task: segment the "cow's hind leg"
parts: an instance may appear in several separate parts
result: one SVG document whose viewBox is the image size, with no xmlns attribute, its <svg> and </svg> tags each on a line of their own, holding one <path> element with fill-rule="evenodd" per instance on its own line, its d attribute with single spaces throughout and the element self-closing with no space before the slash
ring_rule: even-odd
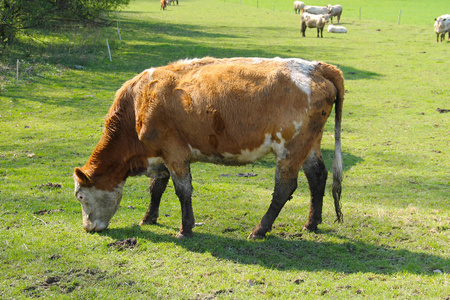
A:
<svg viewBox="0 0 450 300">
<path fill-rule="evenodd" d="M 159 209 L 161 198 L 167 186 L 170 176 L 168 175 L 163 177 L 155 179 L 156 178 L 151 178 L 149 187 L 150 195 L 150 204 L 145 215 L 139 225 L 150 224 L 156 224 L 159 216 Z"/>
<path fill-rule="evenodd" d="M 176 194 L 179 199 L 181 207 L 182 215 L 182 224 L 179 232 L 176 237 L 179 238 L 192 237 L 192 230 L 194 226 L 195 222 L 192 206 L 192 193 L 193 191 L 191 174 L 188 165 L 187 167 L 187 171 L 182 174 L 176 174 L 175 172 L 171 172 L 171 177 L 174 184 Z"/>
<path fill-rule="evenodd" d="M 268 210 L 259 223 L 254 228 L 248 238 L 264 238 L 267 232 L 271 231 L 272 225 L 286 202 L 292 198 L 292 195 L 297 186 L 297 180 L 299 168 L 291 165 L 278 162 L 275 177 L 275 186 L 271 203 Z"/>
<path fill-rule="evenodd" d="M 320 144 L 312 150 L 309 156 L 303 165 L 303 170 L 307 178 L 309 186 L 311 198 L 309 216 L 307 223 L 304 225 L 303 229 L 310 231 L 314 231 L 317 230 L 317 226 L 322 222 L 322 214 L 323 200 L 326 183 L 328 172 L 325 166 L 320 150 Z"/>
</svg>

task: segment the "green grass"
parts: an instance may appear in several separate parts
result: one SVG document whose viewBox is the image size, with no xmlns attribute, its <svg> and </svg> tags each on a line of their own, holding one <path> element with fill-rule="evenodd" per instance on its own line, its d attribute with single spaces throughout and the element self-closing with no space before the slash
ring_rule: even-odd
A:
<svg viewBox="0 0 450 300">
<path fill-rule="evenodd" d="M 37 39 L 22 37 L 19 45 L 3 52 L 0 63 L 0 293 L 2 299 L 48 298 L 201 299 L 282 299 L 353 298 L 448 299 L 450 292 L 449 114 L 436 112 L 437 108 L 449 109 L 448 58 L 450 53 L 449 42 L 436 44 L 432 20 L 443 13 L 446 1 L 434 1 L 425 7 L 421 1 L 378 1 L 370 11 L 364 1 L 342 1 L 344 12 L 341 20 L 350 32 L 344 35 L 325 34 L 323 39 L 316 39 L 314 30 L 308 29 L 305 38 L 301 38 L 299 17 L 291 10 L 291 1 L 276 2 L 260 0 L 258 8 L 249 2 L 180 0 L 180 6 L 169 6 L 167 11 L 160 11 L 158 1 L 133 1 L 120 15 L 121 42 L 114 23 L 111 28 L 75 28 L 57 33 L 35 32 Z M 343 224 L 335 224 L 329 185 L 325 197 L 323 223 L 316 234 L 300 231 L 307 218 L 309 194 L 305 177 L 300 173 L 299 187 L 276 221 L 272 232 L 263 241 L 250 241 L 245 238 L 267 209 L 273 186 L 274 164 L 273 156 L 249 166 L 228 167 L 197 163 L 192 165 L 195 221 L 205 224 L 194 229 L 194 238 L 178 241 L 175 236 L 180 223 L 180 208 L 171 184 L 163 197 L 159 226 L 137 226 L 148 206 L 147 177 L 129 178 L 120 208 L 105 233 L 89 234 L 82 229 L 80 207 L 73 195 L 72 169 L 86 162 L 102 132 L 103 120 L 116 91 L 122 83 L 144 69 L 188 57 L 221 57 L 244 56 L 297 57 L 339 65 L 346 79 L 342 140 L 344 153 Z M 331 119 L 326 127 L 323 141 L 324 155 L 329 170 L 333 151 L 333 123 Z M 120 250 L 107 244 L 133 237 L 137 239 L 139 247 Z M 257 172 L 257 177 L 236 177 L 236 173 Z M 16 59 L 20 61 L 18 87 L 15 80 Z M 109 61 L 105 38 L 110 42 L 113 61 Z M 399 8 L 403 11 L 401 25 L 397 24 Z"/>
</svg>

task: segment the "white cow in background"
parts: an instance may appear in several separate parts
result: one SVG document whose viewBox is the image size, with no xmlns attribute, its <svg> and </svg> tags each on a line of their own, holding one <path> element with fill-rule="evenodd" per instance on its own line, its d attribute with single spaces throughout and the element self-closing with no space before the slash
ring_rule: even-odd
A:
<svg viewBox="0 0 450 300">
<path fill-rule="evenodd" d="M 441 43 L 445 38 L 445 35 L 448 31 L 449 33 L 448 39 L 450 40 L 450 14 L 445 14 L 447 15 L 442 15 L 435 19 L 435 23 L 434 25 L 435 31 L 437 35 L 437 42 L 439 42 L 439 35 Z"/>
<path fill-rule="evenodd" d="M 305 3 L 300 1 L 294 1 L 293 6 L 294 6 L 294 10 L 296 14 L 301 12 L 301 10 L 305 7 Z"/>
<path fill-rule="evenodd" d="M 319 15 L 325 15 L 330 13 L 330 11 L 328 7 L 324 6 L 313 6 L 307 5 L 303 8 L 302 12 L 305 12 L 310 14 Z"/>
<path fill-rule="evenodd" d="M 340 19 L 343 9 L 344 8 L 340 5 L 333 5 L 329 4 L 328 6 L 329 12 L 331 16 L 331 23 L 333 23 L 333 17 L 337 17 L 337 23 L 340 23 Z"/>
<path fill-rule="evenodd" d="M 331 33 L 347 33 L 347 29 L 343 26 L 329 25 L 327 29 L 328 32 Z"/>
<path fill-rule="evenodd" d="M 319 37 L 319 32 L 321 37 L 323 38 L 323 29 L 326 23 L 328 23 L 330 16 L 329 14 L 324 15 L 324 14 L 317 15 L 308 13 L 303 11 L 302 10 L 301 19 L 301 28 L 302 36 L 305 37 L 305 34 L 306 28 L 317 28 L 317 37 Z"/>
</svg>

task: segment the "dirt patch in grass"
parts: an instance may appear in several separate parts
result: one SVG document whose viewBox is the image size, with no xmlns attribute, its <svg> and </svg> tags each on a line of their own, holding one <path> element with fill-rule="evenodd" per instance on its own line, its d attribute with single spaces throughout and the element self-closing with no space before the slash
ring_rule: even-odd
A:
<svg viewBox="0 0 450 300">
<path fill-rule="evenodd" d="M 55 213 L 59 212 L 63 212 L 65 210 L 61 209 L 50 210 L 44 209 L 42 209 L 34 213 L 37 215 L 43 215 Z"/>
<path fill-rule="evenodd" d="M 129 238 L 127 239 L 118 241 L 111 243 L 106 246 L 111 247 L 115 247 L 120 251 L 127 248 L 134 248 L 139 246 L 139 244 L 137 242 L 136 238 Z"/>
<path fill-rule="evenodd" d="M 41 297 L 41 292 L 50 288 L 59 290 L 60 292 L 68 294 L 76 290 L 81 290 L 83 283 L 81 282 L 86 282 L 101 281 L 107 277 L 105 270 L 101 270 L 97 268 L 91 268 L 89 267 L 85 269 L 71 269 L 65 273 L 54 275 L 45 276 L 43 280 L 39 281 L 32 285 L 25 288 L 23 291 L 27 293 L 30 297 L 35 298 Z"/>
<path fill-rule="evenodd" d="M 40 190 L 44 189 L 42 188 L 55 189 L 59 189 L 63 187 L 63 185 L 59 183 L 53 183 L 49 182 L 45 184 L 41 184 L 39 187 Z"/>
</svg>

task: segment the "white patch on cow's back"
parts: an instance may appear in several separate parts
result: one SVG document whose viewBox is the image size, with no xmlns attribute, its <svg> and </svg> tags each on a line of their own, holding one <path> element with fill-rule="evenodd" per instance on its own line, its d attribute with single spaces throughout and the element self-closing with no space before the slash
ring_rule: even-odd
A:
<svg viewBox="0 0 450 300">
<path fill-rule="evenodd" d="M 150 68 L 148 69 L 147 69 L 143 72 L 147 72 L 149 80 L 151 80 L 151 77 L 155 69 L 156 68 Z"/>
<path fill-rule="evenodd" d="M 279 58 L 281 57 L 268 58 L 252 57 L 247 60 L 255 64 L 261 63 L 265 61 L 275 61 L 284 63 L 286 67 L 290 72 L 291 79 L 296 85 L 299 88 L 308 96 L 308 100 L 310 103 L 311 87 L 311 71 L 318 65 L 318 61 L 309 61 L 298 58 Z M 244 58 L 235 58 L 234 60 L 246 59 Z"/>
<path fill-rule="evenodd" d="M 318 63 L 314 61 L 312 62 L 300 59 L 286 59 L 286 66 L 290 71 L 291 80 L 308 96 L 308 103 L 310 103 L 311 87 L 311 71 L 316 67 Z"/>
<path fill-rule="evenodd" d="M 263 62 L 263 59 L 262 58 L 254 57 L 255 58 L 251 58 L 251 61 L 256 64 Z"/>
</svg>

